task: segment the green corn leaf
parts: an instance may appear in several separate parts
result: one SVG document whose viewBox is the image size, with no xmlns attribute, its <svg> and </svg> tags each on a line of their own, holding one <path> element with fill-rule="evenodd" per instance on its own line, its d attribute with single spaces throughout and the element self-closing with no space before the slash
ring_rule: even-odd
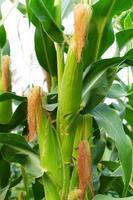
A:
<svg viewBox="0 0 133 200">
<path fill-rule="evenodd" d="M 116 40 L 120 50 L 124 47 L 126 43 L 130 41 L 132 38 L 133 40 L 133 29 L 129 29 L 121 31 L 116 34 Z"/>
<path fill-rule="evenodd" d="M 6 42 L 6 33 L 5 29 L 3 25 L 1 25 L 0 28 L 0 48 L 3 48 Z"/>
<path fill-rule="evenodd" d="M 11 174 L 10 167 L 10 163 L 6 161 L 2 158 L 1 153 L 0 154 L 0 188 L 2 188 L 6 187 L 9 183 L 9 179 Z"/>
<path fill-rule="evenodd" d="M 93 165 L 97 165 L 100 161 L 104 153 L 105 149 L 106 142 L 105 138 L 101 133 L 100 139 L 98 139 L 95 143 L 93 148 L 92 149 L 92 161 Z"/>
<path fill-rule="evenodd" d="M 133 125 L 133 108 L 129 106 L 127 106 L 125 112 L 125 119 L 132 127 Z"/>
<path fill-rule="evenodd" d="M 4 188 L 0 189 L 0 198 L 1 200 L 5 200 L 9 187 L 9 185 Z"/>
<path fill-rule="evenodd" d="M 9 187 L 12 188 L 19 184 L 22 180 L 22 175 L 21 175 L 19 176 L 15 179 L 16 180 L 11 181 Z"/>
<path fill-rule="evenodd" d="M 86 66 L 92 62 L 93 62 L 100 58 L 103 53 L 107 50 L 114 41 L 114 35 L 112 27 L 112 20 L 111 13 L 113 8 L 114 2 L 115 1 L 109 0 L 110 1 L 103 0 L 99 0 L 93 7 L 93 13 L 89 31 L 88 36 L 88 42 L 85 49 L 83 53 L 84 59 L 84 68 L 86 68 Z M 106 41 L 105 39 L 106 37 Z"/>
<path fill-rule="evenodd" d="M 126 29 L 130 29 L 131 28 L 132 30 L 133 26 L 133 16 L 132 18 L 133 14 L 132 12 L 133 11 L 129 12 L 126 16 L 123 21 L 124 21 L 124 28 Z"/>
<path fill-rule="evenodd" d="M 54 12 L 55 10 L 54 4 L 54 0 L 50 0 L 48 1 L 46 0 L 42 0 L 48 10 L 53 17 L 54 17 L 54 13 L 55 14 Z"/>
<path fill-rule="evenodd" d="M 125 97 L 129 95 L 128 89 L 122 86 L 122 84 L 118 83 L 114 83 L 111 87 L 107 95 L 107 97 L 112 98 L 118 98 Z"/>
<path fill-rule="evenodd" d="M 35 177 L 41 177 L 44 171 L 40 166 L 40 162 L 38 157 L 37 155 L 28 144 L 24 138 L 25 137 L 19 136 L 21 135 L 14 134 L 0 133 L 0 143 L 5 145 L 2 148 L 1 153 L 2 151 L 2 157 L 3 155 L 4 159 L 10 162 L 16 162 L 22 164 L 28 174 L 30 174 Z"/>
<path fill-rule="evenodd" d="M 129 91 L 130 93 L 130 95 L 128 97 L 128 101 L 130 106 L 133 107 L 133 85 L 132 85 Z"/>
<path fill-rule="evenodd" d="M 72 172 L 70 183 L 69 189 L 69 193 L 74 190 L 77 186 L 78 183 L 79 185 L 79 178 L 78 173 L 77 166 L 75 163 L 75 165 Z"/>
<path fill-rule="evenodd" d="M 43 180 L 45 191 L 45 195 L 46 199 L 50 200 L 54 200 L 52 199 L 56 200 L 60 200 L 61 199 L 59 193 L 57 189 L 57 185 L 53 183 L 53 182 L 48 175 L 44 173 Z"/>
<path fill-rule="evenodd" d="M 26 97 L 16 95 L 15 93 L 7 92 L 1 92 L 0 95 L 0 102 L 3 102 L 4 101 L 13 99 L 19 101 L 23 101 L 27 99 Z"/>
<path fill-rule="evenodd" d="M 35 49 L 38 60 L 41 66 L 48 72 L 53 76 L 56 76 L 57 72 L 57 61 L 55 47 L 53 41 L 51 40 L 50 39 L 47 35 L 43 30 L 41 26 L 41 24 L 39 28 L 36 28 L 35 35 Z"/>
<path fill-rule="evenodd" d="M 101 185 L 99 191 L 99 193 L 103 194 L 110 189 L 112 189 L 113 188 L 115 192 L 116 188 L 114 188 L 114 184 L 115 186 L 114 182 L 117 182 L 115 181 L 119 182 L 119 189 L 117 189 L 117 191 L 121 197 L 122 193 L 123 187 L 123 181 L 122 183 L 121 177 L 117 176 L 113 177 L 114 176 L 104 176 L 104 175 L 100 177 L 100 181 Z"/>
<path fill-rule="evenodd" d="M 9 100 L 7 100 L 3 102 L 0 102 L 0 124 L 4 124 L 8 123 L 9 119 L 10 120 L 12 113 L 12 102 Z"/>
<path fill-rule="evenodd" d="M 44 197 L 44 192 L 43 185 L 39 182 L 40 181 L 36 179 L 35 181 L 36 182 L 32 184 L 32 187 L 34 195 L 34 200 L 42 200 Z"/>
<path fill-rule="evenodd" d="M 84 74 L 83 86 L 82 95 L 82 102 L 81 106 L 85 107 L 82 112 L 85 113 L 94 108 L 97 104 L 101 102 L 107 94 L 112 84 L 113 80 L 114 80 L 119 66 L 123 64 L 123 63 L 127 63 L 129 65 L 133 65 L 133 53 L 131 49 L 124 57 L 118 57 L 107 59 L 105 59 L 98 61 L 87 68 Z"/>
<path fill-rule="evenodd" d="M 100 129 L 101 129 L 109 135 L 114 141 L 117 148 L 123 171 L 124 177 L 123 175 L 124 183 L 124 188 L 123 195 L 125 196 L 127 192 L 131 176 L 132 172 L 132 147 L 128 137 L 126 135 L 122 126 L 122 123 L 118 115 L 111 109 L 106 105 L 104 104 L 99 104 L 92 112 L 92 113 L 98 124 Z"/>
<path fill-rule="evenodd" d="M 8 122 L 3 124 L 0 124 L 0 131 L 3 132 L 8 132 L 12 130 L 18 126 L 23 122 L 24 122 L 25 119 L 26 121 L 27 113 L 27 102 L 25 101 L 21 103 L 17 108 L 13 114 Z"/>
<path fill-rule="evenodd" d="M 34 0 L 30 0 L 29 3 L 29 7 L 35 16 L 39 21 L 41 23 L 44 30 L 52 40 L 58 43 L 62 43 L 64 39 L 63 38 L 63 34 L 62 32 L 56 24 L 53 17 L 51 15 L 47 9 L 43 1 L 39 0 L 38 1 Z"/>
<path fill-rule="evenodd" d="M 114 199 L 119 200 L 132 200 L 133 198 L 133 197 L 119 198 L 114 198 L 112 197 L 99 194 L 100 195 L 95 196 L 94 199 L 95 200 L 116 200 Z"/>
<path fill-rule="evenodd" d="M 13 126 L 13 122 L 15 117 L 18 121 L 19 121 L 19 117 L 18 116 L 16 117 L 15 116 L 17 113 L 21 110 L 19 109 L 15 111 L 17 111 L 15 115 L 15 112 L 14 115 L 14 117 L 12 115 L 12 101 L 13 99 L 19 101 L 27 100 L 26 99 L 26 97 L 22 97 L 18 96 L 13 93 L 7 92 L 1 92 L 0 95 L 0 130 L 3 131 L 8 131 L 14 127 L 16 127 L 15 123 Z M 22 115 L 20 114 L 21 117 L 23 115 L 24 111 L 22 111 Z M 21 122 L 21 119 L 20 120 Z"/>
<path fill-rule="evenodd" d="M 23 3 L 19 2 L 17 6 L 17 9 L 24 15 L 26 15 L 27 12 L 26 7 Z"/>
<path fill-rule="evenodd" d="M 113 16 L 126 10 L 131 8 L 132 5 L 133 7 L 133 2 L 130 0 L 122 0 L 121 4 L 119 1 L 120 0 L 100 0 L 95 4 L 93 6 L 93 14 L 90 26 L 88 37 L 88 42 L 86 45 L 86 47 L 83 54 L 84 60 L 84 68 L 86 68 L 88 64 L 89 64 L 99 59 L 100 59 L 103 54 L 110 46 L 114 41 L 114 35 L 112 25 L 112 20 Z"/>
</svg>

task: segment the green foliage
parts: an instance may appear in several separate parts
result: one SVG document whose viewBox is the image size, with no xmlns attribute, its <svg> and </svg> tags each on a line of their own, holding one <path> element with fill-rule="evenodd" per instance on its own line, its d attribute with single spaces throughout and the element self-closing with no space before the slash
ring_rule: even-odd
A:
<svg viewBox="0 0 133 200">
<path fill-rule="evenodd" d="M 63 34 L 61 30 L 59 29 L 54 20 L 45 6 L 44 2 L 43 2 L 40 0 L 38 0 L 38 2 L 34 0 L 30 0 L 29 2 L 29 6 L 32 11 L 36 17 L 42 25 L 42 26 L 44 30 L 52 40 L 56 42 L 61 43 L 63 42 Z"/>
<path fill-rule="evenodd" d="M 0 143 L 5 145 L 1 148 L 2 155 L 4 158 L 6 160 L 10 162 L 17 162 L 21 164 L 25 168 L 27 172 L 35 177 L 39 177 L 43 174 L 43 170 L 40 166 L 40 162 L 38 157 L 36 153 L 34 151 L 27 143 L 25 139 L 21 136 L 17 134 L 12 134 L 0 133 Z"/>
<path fill-rule="evenodd" d="M 118 57 L 108 59 L 104 59 L 93 63 L 92 65 L 87 68 L 85 72 L 83 85 L 82 100 L 83 98 L 82 103 L 84 107 L 83 112 L 86 113 L 93 108 L 104 99 L 104 98 L 107 94 L 112 84 L 117 71 L 121 65 L 125 62 L 125 63 L 129 61 L 128 60 L 132 59 L 132 51 L 130 51 L 122 58 Z M 131 66 L 133 64 L 132 61 L 130 62 Z"/>
<path fill-rule="evenodd" d="M 3 25 L 1 25 L 0 28 L 0 48 L 3 48 L 6 42 L 6 33 L 5 29 Z"/>
<path fill-rule="evenodd" d="M 102 104 L 98 106 L 93 110 L 93 114 L 99 125 L 100 129 L 109 135 L 114 142 L 115 142 L 116 146 L 123 169 L 124 175 L 124 179 L 125 187 L 123 193 L 124 196 L 127 192 L 129 183 L 131 178 L 132 170 L 132 148 L 131 144 L 129 140 L 125 134 L 123 128 L 122 129 L 122 124 L 117 114 L 109 108 L 104 104 Z M 125 147 L 126 145 L 126 149 L 125 151 Z"/>
<path fill-rule="evenodd" d="M 40 24 L 40 27 L 36 28 L 35 37 L 35 48 L 37 57 L 39 62 L 41 66 L 53 76 L 56 76 L 57 74 L 57 61 L 55 47 L 53 42 L 47 35 L 43 30 Z"/>
</svg>

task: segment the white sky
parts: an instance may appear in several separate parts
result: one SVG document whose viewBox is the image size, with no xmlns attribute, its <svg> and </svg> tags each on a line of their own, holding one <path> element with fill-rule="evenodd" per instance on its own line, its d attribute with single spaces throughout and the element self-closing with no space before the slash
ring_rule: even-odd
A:
<svg viewBox="0 0 133 200">
<path fill-rule="evenodd" d="M 10 15 L 7 18 L 4 23 L 7 32 L 7 36 L 9 40 L 10 44 L 11 52 L 11 67 L 13 83 L 13 90 L 17 92 L 17 93 L 21 95 L 23 91 L 25 91 L 28 85 L 31 84 L 38 85 L 42 86 L 44 82 L 44 75 L 42 72 L 42 70 L 37 61 L 34 50 L 34 28 L 32 25 L 29 27 L 28 21 L 17 9 L 13 9 L 11 12 L 9 11 L 12 9 L 13 5 L 9 0 L 7 0 L 3 3 L 2 8 L 3 17 L 4 17 L 10 12 Z"/>
</svg>

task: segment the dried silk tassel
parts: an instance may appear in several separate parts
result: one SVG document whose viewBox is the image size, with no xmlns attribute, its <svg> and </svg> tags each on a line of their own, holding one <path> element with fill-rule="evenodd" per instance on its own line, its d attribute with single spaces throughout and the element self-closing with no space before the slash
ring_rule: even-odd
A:
<svg viewBox="0 0 133 200">
<path fill-rule="evenodd" d="M 84 140 L 80 142 L 78 149 L 78 157 L 77 159 L 78 163 L 78 167 L 79 183 L 79 188 L 82 192 L 80 196 L 80 200 L 83 200 L 84 194 L 88 186 L 88 188 L 89 188 L 92 195 L 93 197 L 92 181 L 91 182 L 92 175 L 92 171 L 91 158 L 91 154 L 90 147 L 88 141 Z"/>
<path fill-rule="evenodd" d="M 33 88 L 30 93 L 28 97 L 28 126 L 29 130 L 28 137 L 29 140 L 34 140 L 36 137 L 36 130 L 37 126 L 36 125 L 37 121 L 40 121 L 41 115 L 40 117 L 41 113 L 40 111 L 41 103 L 41 92 L 40 87 L 37 86 Z"/>
<path fill-rule="evenodd" d="M 91 8 L 88 4 L 82 3 L 80 3 L 76 5 L 74 11 L 74 24 L 75 34 L 75 38 L 77 53 L 77 57 L 78 63 L 80 62 L 81 58 L 82 50 L 85 44 L 85 40 L 89 29 L 90 19 L 91 21 L 92 12 Z"/>
<path fill-rule="evenodd" d="M 8 56 L 4 56 L 2 59 L 2 79 L 3 91 L 10 91 L 11 87 L 10 72 L 10 68 L 9 70 L 10 64 L 10 57 Z"/>
</svg>

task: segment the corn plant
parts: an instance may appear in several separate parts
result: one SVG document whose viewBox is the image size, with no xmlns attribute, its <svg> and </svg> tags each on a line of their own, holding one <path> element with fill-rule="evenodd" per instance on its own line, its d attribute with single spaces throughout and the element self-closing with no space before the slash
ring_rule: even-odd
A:
<svg viewBox="0 0 133 200">
<path fill-rule="evenodd" d="M 9 52 L 7 57 L 7 44 L 6 33 L 2 19 L 0 29 L 0 52 L 1 56 L 0 69 L 0 91 L 1 89 L 0 99 L 0 200 L 8 199 L 63 200 L 109 200 L 120 199 L 127 200 L 133 199 L 132 161 L 133 127 L 132 112 L 133 114 L 133 85 L 130 79 L 126 85 L 119 76 L 119 72 L 124 68 L 128 69 L 128 74 L 132 73 L 133 59 L 133 1 L 129 0 L 91 0 L 61 0 L 26 0 L 26 4 L 18 3 L 16 8 L 29 19 L 29 24 L 33 24 L 35 28 L 35 36 L 34 40 L 36 56 L 40 65 L 46 72 L 47 92 L 38 86 L 31 87 L 28 96 L 19 96 L 11 91 L 11 82 L 9 64 Z M 73 13 L 74 21 L 74 30 L 71 35 L 67 35 L 64 30 L 63 23 L 63 19 L 68 16 L 71 11 Z M 117 46 L 112 55 L 105 56 L 105 52 L 109 49 L 114 42 Z M 17 107 L 13 113 L 12 107 L 15 103 Z M 14 171 L 17 169 L 21 170 L 18 172 Z"/>
</svg>

